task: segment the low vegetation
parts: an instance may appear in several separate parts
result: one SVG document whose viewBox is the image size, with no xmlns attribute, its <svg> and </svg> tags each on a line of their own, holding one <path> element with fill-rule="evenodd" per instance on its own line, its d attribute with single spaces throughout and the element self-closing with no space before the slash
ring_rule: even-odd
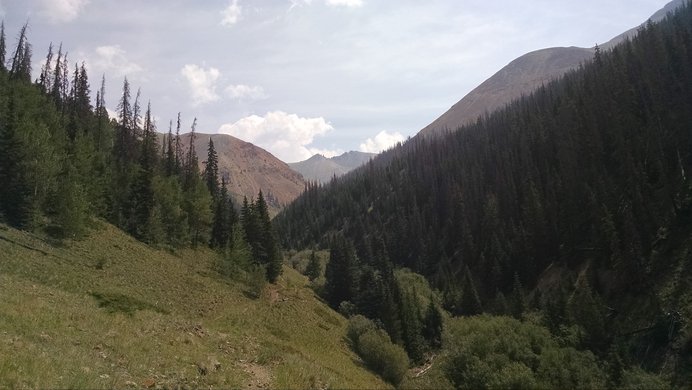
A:
<svg viewBox="0 0 692 390">
<path fill-rule="evenodd" d="M 234 261 L 208 249 L 169 251 L 152 249 L 105 223 L 98 222 L 87 239 L 54 245 L 49 239 L 0 225 L 0 363 L 0 388 L 122 388 L 129 387 L 208 388 L 385 388 L 389 386 L 362 367 L 356 354 L 344 343 L 347 321 L 318 300 L 303 276 L 288 267 L 275 285 L 266 283 L 262 274 L 255 276 L 229 264 Z"/>
</svg>

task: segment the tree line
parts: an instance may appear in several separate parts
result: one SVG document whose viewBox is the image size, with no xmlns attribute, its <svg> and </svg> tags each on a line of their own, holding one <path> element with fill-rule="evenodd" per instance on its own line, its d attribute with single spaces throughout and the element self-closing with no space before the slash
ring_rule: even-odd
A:
<svg viewBox="0 0 692 390">
<path fill-rule="evenodd" d="M 211 138 L 202 171 L 194 147 L 196 119 L 191 123 L 189 147 L 183 148 L 182 121 L 179 113 L 174 132 L 171 120 L 166 136 L 160 141 L 150 102 L 144 104 L 139 90 L 133 95 L 129 81 L 125 77 L 115 118 L 110 118 L 105 105 L 105 74 L 93 100 L 85 63 L 76 63 L 71 73 L 67 53 L 60 44 L 57 50 L 50 44 L 38 78 L 32 82 L 32 47 L 28 39 L 28 24 L 21 27 L 12 56 L 8 59 L 4 23 L 0 25 L 0 221 L 17 228 L 44 233 L 59 239 L 78 239 L 85 236 L 94 223 L 94 217 L 106 220 L 147 244 L 169 249 L 209 246 L 227 255 L 234 244 L 234 230 L 252 249 L 252 263 L 266 268 L 266 279 L 274 282 L 281 272 L 281 253 L 262 192 L 245 204 L 239 214 L 228 193 L 227 187 L 232 178 L 219 171 L 217 154 Z"/>
</svg>

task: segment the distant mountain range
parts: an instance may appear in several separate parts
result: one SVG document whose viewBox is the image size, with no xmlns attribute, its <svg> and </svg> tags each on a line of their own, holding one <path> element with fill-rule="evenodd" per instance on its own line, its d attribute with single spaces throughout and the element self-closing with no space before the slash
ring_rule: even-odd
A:
<svg viewBox="0 0 692 390">
<path fill-rule="evenodd" d="M 354 151 L 350 151 L 339 156 L 327 158 L 322 155 L 317 154 L 307 160 L 300 162 L 287 164 L 289 167 L 302 175 L 306 180 L 326 183 L 335 176 L 341 176 L 362 165 L 368 162 L 376 154 Z"/>
<path fill-rule="evenodd" d="M 465 96 L 442 115 L 419 132 L 419 136 L 437 136 L 474 122 L 485 113 L 491 113 L 523 95 L 530 94 L 533 90 L 575 68 L 595 54 L 595 48 L 563 47 L 555 47 L 530 52 L 514 60 Z M 685 0 L 674 0 L 650 17 L 651 22 L 661 21 L 669 12 L 684 4 Z M 604 50 L 609 49 L 635 34 L 639 27 L 626 31 L 599 47 Z"/>
</svg>

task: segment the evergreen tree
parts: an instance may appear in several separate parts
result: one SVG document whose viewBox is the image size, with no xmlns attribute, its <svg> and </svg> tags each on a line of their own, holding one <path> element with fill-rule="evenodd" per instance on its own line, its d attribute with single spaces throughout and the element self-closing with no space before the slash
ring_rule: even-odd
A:
<svg viewBox="0 0 692 390">
<path fill-rule="evenodd" d="M 195 149 L 196 131 L 197 118 L 194 118 L 190 132 L 188 149 L 184 163 L 184 176 L 183 185 L 185 190 L 189 190 L 199 178 L 199 171 L 198 160 Z"/>
<path fill-rule="evenodd" d="M 326 300 L 332 308 L 338 308 L 342 301 L 352 301 L 355 296 L 357 273 L 357 261 L 353 245 L 342 236 L 340 235 L 332 240 L 330 247 L 330 257 L 325 270 L 325 290 Z"/>
<path fill-rule="evenodd" d="M 39 84 L 44 93 L 49 93 L 52 86 L 52 72 L 51 65 L 52 67 L 53 50 L 53 46 L 52 41 L 49 46 L 48 51 L 44 65 L 42 67 L 41 73 L 39 77 Z"/>
<path fill-rule="evenodd" d="M 212 228 L 210 245 L 212 248 L 224 250 L 230 246 L 233 233 L 233 225 L 235 222 L 235 212 L 232 203 L 229 198 L 226 182 L 224 178 L 222 178 L 221 190 L 218 198 L 215 203 L 216 204 L 215 208 L 214 217 Z"/>
<path fill-rule="evenodd" d="M 210 193 L 213 199 L 217 198 L 219 194 L 218 161 L 218 155 L 214 148 L 214 144 L 210 136 L 208 147 L 208 154 L 207 159 L 205 163 L 205 168 L 203 174 L 205 182 Z"/>
<path fill-rule="evenodd" d="M 281 253 L 271 221 L 269 214 L 267 205 L 261 190 L 260 190 L 255 206 L 255 212 L 259 221 L 260 231 L 260 238 L 261 246 L 264 250 L 259 260 L 260 264 L 266 265 L 267 280 L 271 283 L 274 283 L 282 272 L 282 265 L 283 263 Z"/>
<path fill-rule="evenodd" d="M 118 127 L 113 150 L 116 159 L 121 165 L 130 161 L 131 152 L 130 149 L 133 145 L 134 138 L 131 133 L 132 107 L 130 101 L 130 86 L 127 77 L 124 78 L 122 96 L 117 107 L 118 111 Z"/>
<path fill-rule="evenodd" d="M 176 158 L 174 146 L 175 141 L 173 137 L 172 130 L 172 121 L 170 121 L 168 134 L 166 138 L 165 157 L 165 173 L 167 176 L 171 176 L 177 173 Z"/>
<path fill-rule="evenodd" d="M 105 104 L 105 74 L 102 76 L 100 89 L 97 93 L 95 114 L 97 119 L 96 133 L 95 138 L 95 143 L 98 151 L 103 151 L 106 147 L 105 142 L 106 136 L 105 134 L 107 125 L 109 122 L 109 116 Z"/>
<path fill-rule="evenodd" d="M 4 20 L 0 22 L 0 71 L 6 71 L 6 37 L 4 24 Z"/>
<path fill-rule="evenodd" d="M 403 293 L 399 299 L 399 312 L 401 320 L 401 335 L 405 350 L 412 361 L 417 362 L 422 362 L 425 349 L 424 340 L 422 336 L 422 326 L 418 304 L 416 297 L 415 288 L 412 293 L 406 292 L 399 290 Z"/>
<path fill-rule="evenodd" d="M 30 193 L 30 187 L 27 180 L 24 162 L 26 158 L 22 141 L 18 133 L 18 124 L 15 94 L 11 91 L 8 101 L 6 120 L 0 122 L 0 214 L 9 225 L 19 228 L 28 227 L 31 201 L 29 197 Z"/>
<path fill-rule="evenodd" d="M 76 170 L 69 161 L 65 161 L 63 171 L 60 176 L 58 182 L 58 189 L 52 202 L 53 212 L 53 221 L 55 225 L 55 232 L 58 237 L 63 238 L 80 238 L 86 233 L 89 212 L 87 194 L 80 183 Z"/>
<path fill-rule="evenodd" d="M 314 281 L 321 275 L 322 271 L 322 267 L 320 262 L 314 250 L 313 250 L 310 255 L 308 263 L 306 267 L 305 274 L 308 277 L 310 281 Z"/>
<path fill-rule="evenodd" d="M 438 308 L 434 303 L 433 297 L 431 296 L 424 318 L 423 324 L 422 335 L 431 347 L 435 349 L 441 348 L 442 344 L 443 319 L 442 314 Z"/>
<path fill-rule="evenodd" d="M 10 78 L 17 80 L 21 80 L 27 83 L 31 83 L 31 46 L 27 39 L 28 21 L 20 30 L 16 48 L 12 60 L 10 71 Z"/>
<path fill-rule="evenodd" d="M 131 233 L 140 240 L 144 240 L 148 237 L 157 236 L 150 234 L 151 229 L 158 226 L 158 221 L 152 219 L 155 204 L 153 183 L 156 166 L 156 134 L 155 125 L 152 119 L 151 108 L 150 102 L 146 110 L 143 130 L 144 134 L 139 164 L 139 171 L 137 177 L 133 186 L 131 196 L 134 207 L 134 226 L 130 227 Z"/>
<path fill-rule="evenodd" d="M 182 153 L 182 149 L 180 133 L 181 129 L 181 114 L 182 113 L 178 112 L 176 129 L 174 146 L 175 145 L 174 151 L 175 163 L 175 170 L 176 174 L 180 174 L 182 170 L 183 161 L 184 161 Z"/>
</svg>

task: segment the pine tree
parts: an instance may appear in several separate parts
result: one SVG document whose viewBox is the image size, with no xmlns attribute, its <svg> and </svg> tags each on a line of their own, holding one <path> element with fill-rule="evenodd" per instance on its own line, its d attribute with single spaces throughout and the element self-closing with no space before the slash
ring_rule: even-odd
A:
<svg viewBox="0 0 692 390">
<path fill-rule="evenodd" d="M 0 215 L 9 225 L 19 228 L 28 227 L 30 212 L 30 188 L 27 181 L 24 163 L 26 157 L 22 142 L 17 132 L 17 125 L 16 98 L 12 89 L 9 97 L 6 121 L 0 121 Z"/>
<path fill-rule="evenodd" d="M 97 121 L 95 140 L 97 151 L 103 150 L 107 145 L 104 145 L 105 137 L 106 126 L 109 121 L 109 116 L 107 110 L 105 106 L 105 75 L 106 74 L 102 75 L 101 84 L 99 91 L 97 91 L 95 115 L 96 115 Z"/>
<path fill-rule="evenodd" d="M 443 321 L 442 314 L 438 308 L 434 303 L 433 297 L 431 296 L 424 318 L 423 323 L 422 335 L 429 344 L 431 348 L 437 349 L 442 346 L 442 341 Z"/>
<path fill-rule="evenodd" d="M 218 198 L 215 203 L 216 203 L 212 228 L 210 246 L 215 249 L 225 250 L 231 244 L 232 232 L 232 228 L 234 221 L 235 212 L 229 198 L 226 182 L 224 178 L 222 178 L 221 190 Z"/>
<path fill-rule="evenodd" d="M 188 151 L 187 152 L 184 164 L 184 172 L 183 189 L 188 190 L 192 187 L 199 177 L 199 171 L 198 160 L 195 149 L 196 131 L 197 118 L 194 118 L 191 128 L 189 139 Z"/>
<path fill-rule="evenodd" d="M 83 187 L 79 182 L 78 174 L 70 161 L 65 161 L 63 170 L 58 181 L 58 189 L 52 201 L 53 208 L 53 221 L 56 226 L 55 232 L 59 238 L 81 238 L 86 231 L 89 215 L 87 195 Z"/>
<path fill-rule="evenodd" d="M 325 270 L 325 291 L 326 299 L 330 306 L 334 308 L 338 308 L 342 301 L 352 301 L 355 296 L 357 275 L 357 260 L 353 246 L 344 236 L 339 235 L 332 242 L 330 248 L 330 258 Z"/>
<path fill-rule="evenodd" d="M 176 126 L 174 155 L 175 159 L 175 173 L 180 174 L 182 170 L 183 161 L 181 139 L 180 135 L 181 127 L 181 114 L 182 113 L 178 112 L 177 119 L 177 126 Z"/>
<path fill-rule="evenodd" d="M 259 223 L 261 236 L 260 237 L 261 246 L 264 250 L 263 257 L 260 258 L 260 263 L 266 266 L 267 279 L 270 283 L 274 283 L 282 272 L 282 265 L 283 263 L 281 253 L 271 221 L 269 214 L 267 205 L 261 190 L 260 191 L 255 206 L 255 210 Z"/>
<path fill-rule="evenodd" d="M 165 172 L 166 176 L 171 176 L 177 173 L 176 160 L 174 145 L 174 141 L 172 131 L 172 121 L 170 121 L 168 134 L 166 138 L 165 159 Z"/>
<path fill-rule="evenodd" d="M 17 80 L 21 80 L 27 83 L 31 82 L 31 47 L 27 37 L 28 21 L 20 30 L 17 45 L 13 57 L 10 70 L 10 78 Z"/>
<path fill-rule="evenodd" d="M 310 281 L 314 281 L 321 275 L 322 271 L 322 267 L 320 262 L 314 250 L 313 250 L 310 255 L 308 263 L 306 267 L 305 274 L 308 277 Z"/>
<path fill-rule="evenodd" d="M 417 302 L 415 288 L 411 293 L 400 290 L 402 293 L 399 300 L 399 312 L 401 320 L 401 334 L 405 350 L 412 361 L 417 362 L 422 361 L 425 349 L 420 314 Z"/>
<path fill-rule="evenodd" d="M 4 20 L 0 22 L 0 71 L 6 71 L 6 64 L 5 66 L 6 60 L 6 38 L 5 31 Z"/>
<path fill-rule="evenodd" d="M 49 46 L 48 51 L 44 65 L 42 67 L 41 73 L 39 77 L 39 84 L 44 93 L 49 93 L 52 85 L 52 72 L 51 65 L 52 67 L 53 50 L 53 46 L 52 41 Z"/>
<path fill-rule="evenodd" d="M 130 86 L 127 77 L 124 78 L 122 96 L 117 107 L 118 111 L 118 126 L 113 149 L 116 159 L 121 165 L 130 161 L 131 152 L 129 150 L 132 146 L 131 137 L 131 129 L 132 107 L 130 101 Z"/>
<path fill-rule="evenodd" d="M 214 144 L 210 136 L 208 147 L 208 154 L 207 159 L 205 163 L 205 168 L 203 174 L 205 182 L 210 193 L 212 198 L 216 200 L 219 194 L 218 163 L 218 155 L 214 148 Z"/>
<path fill-rule="evenodd" d="M 150 234 L 150 229 L 154 226 L 158 225 L 158 221 L 151 220 L 155 206 L 154 197 L 153 181 L 155 172 L 157 152 L 156 153 L 155 125 L 152 119 L 151 108 L 151 104 L 149 103 L 145 114 L 144 127 L 143 126 L 144 135 L 140 157 L 138 174 L 132 189 L 131 197 L 134 208 L 134 226 L 131 226 L 129 230 L 140 240 L 144 240 L 148 237 L 157 236 Z"/>
</svg>

